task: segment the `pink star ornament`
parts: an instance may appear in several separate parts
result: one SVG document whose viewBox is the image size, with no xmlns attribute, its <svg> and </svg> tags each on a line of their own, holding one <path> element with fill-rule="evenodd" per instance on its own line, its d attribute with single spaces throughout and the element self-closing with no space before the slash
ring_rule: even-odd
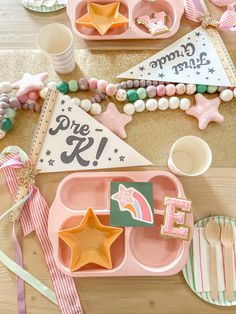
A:
<svg viewBox="0 0 236 314">
<path fill-rule="evenodd" d="M 186 109 L 186 114 L 187 114 L 194 117 L 198 120 L 198 123 L 199 129 L 204 130 L 210 122 L 215 121 L 213 122 L 221 123 L 224 121 L 224 117 L 219 113 L 219 106 L 221 102 L 221 101 L 219 97 L 217 97 L 213 99 L 208 99 L 201 94 L 196 94 L 195 96 L 196 104 L 197 105 L 193 106 L 187 110 Z"/>
<path fill-rule="evenodd" d="M 114 103 L 109 103 L 107 107 L 107 110 L 100 114 L 96 116 L 95 115 L 95 119 L 121 138 L 124 139 L 127 137 L 126 130 L 125 132 L 125 127 L 132 119 L 132 117 L 125 114 L 120 113 L 117 109 Z"/>
<path fill-rule="evenodd" d="M 35 90 L 39 90 L 43 88 L 44 86 L 44 82 L 48 77 L 48 73 L 44 72 L 45 73 L 41 73 L 34 75 L 32 75 L 28 73 L 24 73 L 23 78 L 20 80 L 12 84 L 12 88 L 14 89 L 18 89 L 17 96 L 21 96 L 26 94 L 30 91 Z"/>
</svg>

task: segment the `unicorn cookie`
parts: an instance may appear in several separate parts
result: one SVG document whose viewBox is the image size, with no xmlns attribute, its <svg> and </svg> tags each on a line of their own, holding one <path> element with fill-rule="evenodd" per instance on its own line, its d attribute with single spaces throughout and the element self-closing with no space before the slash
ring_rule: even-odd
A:
<svg viewBox="0 0 236 314">
<path fill-rule="evenodd" d="M 169 32 L 169 28 L 165 25 L 166 17 L 166 12 L 162 11 L 148 15 L 144 15 L 137 18 L 137 23 L 140 24 L 144 25 L 149 31 L 152 35 L 158 35 L 167 32 Z"/>
</svg>

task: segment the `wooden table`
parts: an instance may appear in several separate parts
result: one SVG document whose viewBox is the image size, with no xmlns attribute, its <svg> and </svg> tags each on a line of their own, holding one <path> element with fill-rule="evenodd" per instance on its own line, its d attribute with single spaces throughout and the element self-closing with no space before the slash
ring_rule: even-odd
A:
<svg viewBox="0 0 236 314">
<path fill-rule="evenodd" d="M 182 314 L 193 313 L 216 314 L 224 311 L 235 313 L 235 308 L 222 308 L 212 306 L 204 302 L 194 295 L 188 287 L 183 278 L 182 273 L 169 277 L 158 277 L 98 278 L 83 278 L 76 280 L 85 312 L 91 314 L 113 314 L 156 313 L 165 314 L 169 313 Z M 187 196 L 193 201 L 195 220 L 215 214 L 231 216 L 235 217 L 236 191 L 236 168 L 219 168 L 210 169 L 204 176 L 196 178 L 181 178 Z M 0 49 L 36 48 L 35 41 L 35 35 L 42 25 L 56 21 L 61 23 L 70 24 L 64 10 L 54 14 L 44 15 L 32 13 L 22 8 L 16 0 L 1 0 L 0 13 Z M 22 245 L 24 254 L 25 268 L 37 276 L 39 280 L 52 287 L 51 282 L 39 244 L 34 234 L 22 240 Z M 12 314 L 17 312 L 16 303 L 16 295 L 15 276 L 7 270 L 4 266 L 0 265 L 0 314 Z M 27 312 L 31 314 L 48 314 L 59 313 L 59 309 L 26 284 Z M 50 205 L 52 203 L 59 180 L 66 174 L 52 175 L 38 175 L 37 184 Z M 5 221 L 1 223 L 0 236 L 1 249 L 10 256 L 14 256 L 10 239 L 11 233 L 11 226 Z M 151 42 L 149 48 L 161 49 L 191 29 L 184 18 L 181 28 L 175 37 L 165 41 Z M 0 183 L 0 201 L 1 210 L 8 208 L 12 202 L 1 174 Z M 225 32 L 223 37 L 229 49 L 235 49 L 236 41 L 236 36 Z M 141 49 L 147 44 L 142 42 L 126 43 L 127 48 Z M 75 39 L 77 48 L 86 46 L 85 42 Z M 97 43 L 88 43 L 89 48 L 97 47 Z M 111 43 L 107 43 L 103 49 L 111 49 Z M 112 48 L 119 48 L 117 44 Z"/>
</svg>

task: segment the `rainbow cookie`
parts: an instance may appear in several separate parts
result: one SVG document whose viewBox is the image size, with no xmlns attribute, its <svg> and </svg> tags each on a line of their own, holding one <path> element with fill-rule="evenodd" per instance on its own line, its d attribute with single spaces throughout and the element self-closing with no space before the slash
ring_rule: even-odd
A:
<svg viewBox="0 0 236 314">
<path fill-rule="evenodd" d="M 152 183 L 148 182 L 111 182 L 111 192 L 110 215 L 110 224 L 114 226 L 153 226 L 154 222 L 154 215 L 153 198 Z"/>
<path fill-rule="evenodd" d="M 188 241 L 190 236 L 190 229 L 189 227 L 185 225 L 186 217 L 186 213 L 190 213 L 191 211 L 191 201 L 183 199 L 166 197 L 164 203 L 165 207 L 164 214 L 164 222 L 161 226 L 161 228 L 160 235 L 175 238 Z"/>
<path fill-rule="evenodd" d="M 169 31 L 169 29 L 165 24 L 166 17 L 166 13 L 163 11 L 159 11 L 161 12 L 154 13 L 151 15 L 146 14 L 148 15 L 141 16 L 137 18 L 137 23 L 140 24 L 144 25 L 149 31 L 152 35 L 158 35 Z"/>
</svg>

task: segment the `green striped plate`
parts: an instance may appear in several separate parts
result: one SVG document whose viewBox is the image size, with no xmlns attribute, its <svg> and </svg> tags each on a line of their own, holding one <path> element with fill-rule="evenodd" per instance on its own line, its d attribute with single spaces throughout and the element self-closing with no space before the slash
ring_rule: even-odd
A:
<svg viewBox="0 0 236 314">
<path fill-rule="evenodd" d="M 218 299 L 214 301 L 215 300 L 212 300 L 210 292 L 197 292 L 195 286 L 194 272 L 193 263 L 193 245 L 191 242 L 189 253 L 189 257 L 187 263 L 184 268 L 183 270 L 183 274 L 186 281 L 189 286 L 196 295 L 205 301 L 212 304 L 220 306 L 231 306 L 236 305 L 236 292 L 234 292 L 235 296 L 235 300 L 231 302 L 226 301 L 225 292 L 221 291 L 222 292 L 218 292 Z M 199 227 L 205 227 L 207 223 L 211 220 L 215 220 L 222 226 L 228 222 L 231 222 L 236 228 L 236 219 L 228 217 L 222 216 L 212 216 L 214 217 L 209 217 L 201 220 L 196 223 L 194 227 L 194 228 Z"/>
<path fill-rule="evenodd" d="M 19 0 L 22 5 L 28 9 L 35 12 L 44 13 L 48 13 L 57 11 L 62 9 L 66 7 L 66 4 L 63 4 L 55 5 L 49 8 L 45 6 L 34 6 L 29 4 L 29 6 L 26 1 Z"/>
</svg>

